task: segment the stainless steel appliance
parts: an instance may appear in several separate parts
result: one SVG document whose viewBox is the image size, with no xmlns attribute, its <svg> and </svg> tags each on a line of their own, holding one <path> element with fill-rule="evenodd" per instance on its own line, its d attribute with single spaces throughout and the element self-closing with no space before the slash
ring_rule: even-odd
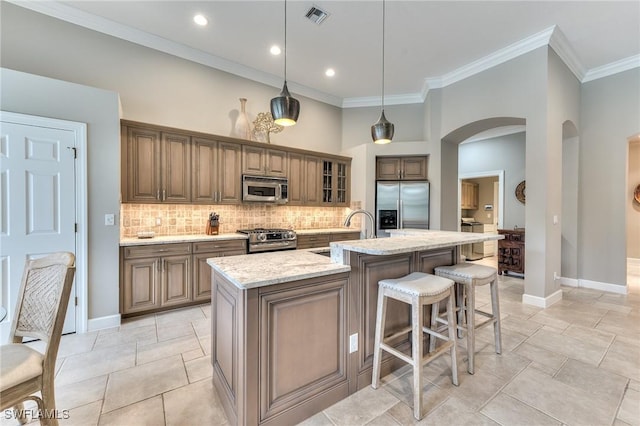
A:
<svg viewBox="0 0 640 426">
<path fill-rule="evenodd" d="M 278 177 L 258 176 L 242 175 L 243 201 L 256 202 L 265 202 L 270 203 L 283 204 L 288 202 L 288 182 L 287 178 Z"/>
<path fill-rule="evenodd" d="M 237 230 L 237 232 L 248 235 L 248 253 L 264 252 L 271 251 L 296 249 L 297 245 L 297 236 L 295 231 L 287 229 L 271 229 L 258 228 L 254 229 Z"/>
<path fill-rule="evenodd" d="M 379 237 L 387 237 L 390 235 L 384 230 L 393 229 L 413 228 L 422 229 L 429 229 L 429 182 L 425 181 L 378 181 L 376 187 L 376 211 L 377 225 L 376 235 Z"/>
<path fill-rule="evenodd" d="M 462 255 L 464 255 L 467 260 L 478 260 L 483 258 L 483 243 L 475 243 L 471 244 L 462 245 Z M 484 225 L 473 218 L 467 218 L 463 217 L 461 222 L 461 231 L 465 232 L 484 233 Z"/>
</svg>

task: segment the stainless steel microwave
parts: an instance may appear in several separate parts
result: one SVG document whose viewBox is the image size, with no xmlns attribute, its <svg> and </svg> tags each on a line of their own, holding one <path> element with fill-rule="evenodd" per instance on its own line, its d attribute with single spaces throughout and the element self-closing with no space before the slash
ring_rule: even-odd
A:
<svg viewBox="0 0 640 426">
<path fill-rule="evenodd" d="M 242 179 L 243 195 L 243 201 L 254 202 L 261 202 L 283 204 L 288 202 L 288 182 L 287 178 L 279 177 L 257 176 L 243 175 Z"/>
</svg>

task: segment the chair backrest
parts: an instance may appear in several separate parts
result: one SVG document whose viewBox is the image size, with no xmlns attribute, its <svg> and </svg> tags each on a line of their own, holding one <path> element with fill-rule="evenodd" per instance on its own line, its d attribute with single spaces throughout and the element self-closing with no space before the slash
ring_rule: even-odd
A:
<svg viewBox="0 0 640 426">
<path fill-rule="evenodd" d="M 75 271 L 75 255 L 66 251 L 48 255 L 44 257 L 27 261 L 23 275 L 10 338 L 15 343 L 20 343 L 24 337 L 31 337 L 41 339 L 47 343 L 47 352 L 52 348 L 56 353 L 61 335 Z"/>
</svg>

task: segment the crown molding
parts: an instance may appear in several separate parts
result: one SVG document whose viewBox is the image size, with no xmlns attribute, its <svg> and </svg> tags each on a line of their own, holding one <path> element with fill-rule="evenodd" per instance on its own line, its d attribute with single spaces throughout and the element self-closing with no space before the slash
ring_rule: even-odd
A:
<svg viewBox="0 0 640 426">
<path fill-rule="evenodd" d="M 598 79 L 636 68 L 640 68 L 640 55 L 636 55 L 608 64 L 588 70 L 585 74 L 581 81 L 583 83 Z"/>
<path fill-rule="evenodd" d="M 410 94 L 390 95 L 384 95 L 384 106 L 423 103 L 425 98 L 419 93 L 408 93 Z M 381 96 L 372 96 L 370 97 L 345 98 L 342 103 L 342 108 L 370 107 L 377 106 L 381 106 Z"/>
<path fill-rule="evenodd" d="M 550 47 L 554 50 L 565 64 L 576 77 L 580 82 L 585 75 L 586 70 L 579 60 L 574 50 L 566 37 L 559 27 L 555 26 L 550 38 L 549 43 Z"/>
</svg>

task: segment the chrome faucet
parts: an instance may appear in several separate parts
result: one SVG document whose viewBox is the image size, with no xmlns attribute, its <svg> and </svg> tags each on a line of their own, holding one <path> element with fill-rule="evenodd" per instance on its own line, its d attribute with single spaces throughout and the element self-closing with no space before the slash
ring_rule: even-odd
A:
<svg viewBox="0 0 640 426">
<path fill-rule="evenodd" d="M 368 217 L 371 223 L 371 236 L 369 237 L 365 234 L 365 238 L 372 238 L 376 238 L 375 231 L 374 232 L 375 221 L 374 216 L 369 212 L 363 209 L 358 209 L 349 213 L 344 222 L 344 227 L 348 227 L 350 226 L 352 217 L 357 214 L 363 214 L 367 217 Z"/>
</svg>

